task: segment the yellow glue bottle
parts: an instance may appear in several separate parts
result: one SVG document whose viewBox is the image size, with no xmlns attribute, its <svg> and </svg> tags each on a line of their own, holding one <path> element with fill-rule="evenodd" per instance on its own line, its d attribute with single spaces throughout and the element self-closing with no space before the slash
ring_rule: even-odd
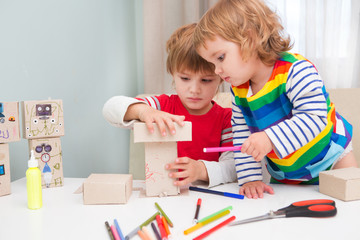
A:
<svg viewBox="0 0 360 240">
<path fill-rule="evenodd" d="M 26 172 L 27 184 L 28 209 L 38 209 L 42 207 L 42 195 L 41 176 L 41 172 L 39 168 L 38 167 L 38 162 L 35 158 L 33 149 L 32 151 L 31 149 L 31 156 L 29 161 L 28 162 L 28 168 Z"/>
</svg>

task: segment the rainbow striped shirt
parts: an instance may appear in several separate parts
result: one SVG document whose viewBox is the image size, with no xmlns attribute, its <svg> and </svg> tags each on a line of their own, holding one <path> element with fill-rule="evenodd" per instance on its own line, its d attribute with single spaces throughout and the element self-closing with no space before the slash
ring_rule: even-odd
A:
<svg viewBox="0 0 360 240">
<path fill-rule="evenodd" d="M 317 184 L 319 172 L 330 169 L 332 165 L 344 151 L 351 140 L 352 134 L 352 126 L 341 116 L 335 110 L 334 104 L 330 100 L 321 78 L 313 64 L 299 54 L 283 53 L 281 57 L 275 64 L 271 77 L 262 89 L 253 96 L 248 82 L 236 87 L 232 85 L 233 103 L 233 110 L 232 121 L 234 146 L 241 146 L 250 134 L 264 130 L 276 148 L 266 156 L 268 170 L 272 178 L 272 182 L 300 184 Z M 257 162 L 251 156 L 238 152 L 234 153 L 238 182 L 240 186 L 249 181 L 262 180 L 261 163 Z"/>
</svg>

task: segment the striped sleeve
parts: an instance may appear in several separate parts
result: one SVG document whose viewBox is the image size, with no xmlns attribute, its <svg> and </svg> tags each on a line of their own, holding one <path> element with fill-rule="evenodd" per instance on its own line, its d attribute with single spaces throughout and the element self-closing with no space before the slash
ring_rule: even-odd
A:
<svg viewBox="0 0 360 240">
<path fill-rule="evenodd" d="M 286 94 L 293 106 L 292 117 L 284 121 L 265 130 L 275 147 L 276 151 L 280 158 L 283 158 L 305 145 L 317 136 L 325 127 L 327 123 L 327 106 L 326 97 L 323 92 L 323 82 L 315 67 L 309 62 L 305 60 L 301 60 L 294 63 L 290 69 L 286 86 Z"/>
<path fill-rule="evenodd" d="M 148 96 L 150 97 L 139 98 L 135 98 L 138 100 L 143 101 L 153 108 L 161 111 L 161 106 L 159 100 L 156 96 Z"/>
<path fill-rule="evenodd" d="M 262 181 L 262 177 L 261 162 L 256 162 L 251 155 L 244 154 L 239 151 L 234 151 L 234 155 L 235 165 L 237 176 L 239 187 L 248 182 L 255 181 Z M 233 90 L 232 92 L 232 118 L 231 120 L 233 133 L 233 146 L 241 146 L 244 142 L 250 135 L 250 131 L 245 121 L 245 119 L 240 108 L 236 105 Z"/>
</svg>

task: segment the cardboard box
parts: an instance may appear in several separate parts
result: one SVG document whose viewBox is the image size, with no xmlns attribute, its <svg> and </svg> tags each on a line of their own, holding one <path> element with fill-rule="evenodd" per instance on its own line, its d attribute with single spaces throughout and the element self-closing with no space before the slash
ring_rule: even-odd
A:
<svg viewBox="0 0 360 240">
<path fill-rule="evenodd" d="M 29 150 L 29 157 L 32 149 L 33 150 L 35 157 L 38 161 L 41 172 L 42 180 L 42 187 L 45 188 L 56 187 L 60 187 L 64 185 L 63 168 L 62 153 L 61 142 L 60 137 L 52 137 L 54 138 L 32 139 L 28 140 Z"/>
<path fill-rule="evenodd" d="M 176 133 L 174 136 L 168 132 L 166 136 L 161 136 L 160 132 L 156 123 L 154 123 L 154 132 L 150 134 L 144 122 L 142 123 L 138 122 L 134 124 L 134 143 L 145 142 L 145 178 L 146 196 L 165 196 L 178 195 L 181 189 L 173 184 L 174 180 L 168 176 L 169 170 L 165 170 L 165 165 L 169 163 L 174 162 L 178 155 L 177 150 L 177 141 L 192 141 L 192 126 L 191 122 L 185 122 L 185 126 L 181 127 L 175 123 Z"/>
<path fill-rule="evenodd" d="M 19 103 L 17 102 L 0 102 L 0 143 L 4 143 L 15 142 L 20 140 L 20 129 L 19 108 Z"/>
<path fill-rule="evenodd" d="M 85 181 L 83 184 L 83 200 L 84 204 L 126 204 L 131 195 L 132 191 L 132 174 L 91 174 Z"/>
<path fill-rule="evenodd" d="M 11 185 L 10 170 L 9 151 L 9 145 L 5 143 L 0 143 L 0 196 L 2 196 L 7 195 L 11 193 Z"/>
<path fill-rule="evenodd" d="M 352 167 L 353 168 L 346 168 L 320 172 L 319 177 L 319 191 L 322 193 L 341 200 L 345 201 L 360 200 L 360 168 L 356 168 Z"/>
<path fill-rule="evenodd" d="M 64 122 L 63 107 L 62 100 L 42 100 L 40 101 L 24 101 L 22 102 L 23 134 L 23 138 L 27 139 L 31 139 L 53 137 L 57 137 L 64 136 Z"/>
</svg>

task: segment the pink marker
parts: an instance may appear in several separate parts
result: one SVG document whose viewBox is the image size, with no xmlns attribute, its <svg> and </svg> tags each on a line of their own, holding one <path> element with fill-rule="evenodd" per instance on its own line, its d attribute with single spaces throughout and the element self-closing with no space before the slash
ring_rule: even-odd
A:
<svg viewBox="0 0 360 240">
<path fill-rule="evenodd" d="M 205 148 L 204 147 L 203 152 L 208 152 L 206 153 L 213 152 L 217 152 L 234 151 L 241 151 L 241 146 L 235 146 L 231 147 L 215 147 Z"/>
<path fill-rule="evenodd" d="M 121 240 L 117 231 L 114 225 L 111 226 L 111 231 L 113 235 L 115 240 Z"/>
</svg>

